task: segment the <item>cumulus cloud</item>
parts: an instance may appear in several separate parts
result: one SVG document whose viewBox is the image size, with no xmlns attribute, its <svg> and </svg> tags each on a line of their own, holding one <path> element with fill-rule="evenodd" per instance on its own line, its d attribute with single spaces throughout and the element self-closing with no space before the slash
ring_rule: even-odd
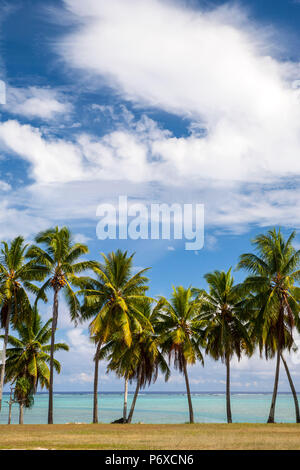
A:
<svg viewBox="0 0 300 470">
<path fill-rule="evenodd" d="M 136 182 L 150 181 L 163 179 L 165 175 L 159 176 L 159 165 L 147 160 L 151 155 L 151 146 L 154 141 L 167 137 L 171 132 L 159 128 L 158 124 L 144 115 L 140 120 L 129 127 L 116 130 L 105 135 L 101 138 L 88 134 L 81 134 L 75 142 L 69 141 L 49 135 L 40 129 L 27 124 L 22 124 L 14 119 L 0 123 L 0 146 L 14 153 L 30 163 L 32 168 L 32 174 L 36 182 L 45 184 L 50 183 L 65 183 L 74 181 L 95 180 L 122 180 Z"/>
<path fill-rule="evenodd" d="M 74 328 L 67 331 L 67 337 L 72 350 L 77 354 L 80 354 L 82 358 L 83 357 L 89 357 L 94 354 L 95 350 L 95 347 L 89 339 L 84 333 L 84 329 L 82 328 Z"/>
<path fill-rule="evenodd" d="M 76 233 L 73 238 L 75 239 L 73 240 L 77 243 L 87 244 L 90 239 L 91 238 L 85 235 L 80 233 Z"/>
<path fill-rule="evenodd" d="M 0 179 L 0 191 L 2 192 L 6 192 L 11 190 L 11 185 L 8 183 L 4 181 L 1 181 Z"/>
<path fill-rule="evenodd" d="M 300 194 L 296 177 L 291 180 L 287 188 L 285 180 L 273 185 L 266 183 L 236 183 L 195 178 L 193 167 L 185 171 L 170 164 L 167 169 L 159 160 L 149 161 L 151 143 L 157 133 L 165 133 L 157 128 L 149 132 L 140 133 L 134 129 L 118 130 L 99 138 L 85 134 L 80 135 L 77 140 L 73 142 L 45 135 L 38 129 L 28 125 L 22 125 L 16 121 L 8 121 L 0 124 L 0 147 L 18 155 L 30 164 L 30 174 L 35 180 L 34 184 L 18 189 L 11 193 L 6 183 L 0 189 L 6 190 L 6 204 L 1 208 L 9 210 L 8 215 L 17 212 L 13 207 L 17 203 L 27 207 L 21 218 L 36 217 L 39 226 L 47 221 L 64 221 L 81 218 L 95 220 L 97 206 L 102 202 L 118 203 L 115 189 L 117 184 L 119 194 L 126 194 L 133 203 L 138 198 L 140 202 L 148 205 L 152 202 L 165 202 L 171 204 L 175 202 L 193 203 L 205 203 L 205 221 L 207 227 L 220 227 L 236 233 L 243 232 L 251 224 L 265 226 L 279 223 L 291 227 L 300 226 Z M 28 230 L 37 226 L 36 222 L 27 220 Z M 20 227 L 18 217 L 14 222 L 15 227 Z M 154 191 L 153 182 L 159 183 Z"/>
<path fill-rule="evenodd" d="M 299 64 L 282 62 L 276 57 L 277 47 L 272 34 L 267 34 L 250 21 L 246 14 L 236 6 L 215 8 L 205 12 L 198 8 L 181 7 L 179 2 L 156 0 L 110 0 L 87 0 L 84 6 L 79 0 L 65 0 L 66 12 L 76 21 L 72 33 L 57 42 L 57 48 L 69 66 L 85 73 L 85 78 L 103 85 L 103 80 L 136 107 L 146 106 L 176 114 L 186 122 L 187 131 L 183 136 L 176 135 L 145 114 L 136 120 L 133 113 L 123 106 L 121 111 L 111 104 L 98 102 L 91 105 L 91 112 L 110 117 L 113 129 L 100 137 L 85 131 L 67 140 L 13 120 L 0 123 L 0 146 L 29 162 L 34 184 L 22 193 L 33 214 L 38 214 L 41 207 L 48 218 L 55 220 L 94 216 L 98 202 L 114 197 L 113 184 L 118 184 L 118 192 L 150 202 L 152 197 L 164 202 L 204 202 L 206 209 L 206 224 L 236 231 L 244 231 L 248 224 L 270 225 L 279 223 L 291 226 L 300 225 L 298 180 L 300 175 L 300 98 L 297 79 L 300 75 Z M 40 97 L 39 92 L 31 90 L 29 99 Z"/>
<path fill-rule="evenodd" d="M 39 118 L 45 120 L 51 120 L 55 118 L 59 115 L 70 113 L 72 106 L 66 101 L 62 95 L 55 90 L 48 88 L 33 87 L 24 88 L 8 87 L 7 92 L 7 105 L 3 108 L 12 114 L 24 116 L 28 118 Z"/>
<path fill-rule="evenodd" d="M 283 72 L 277 62 L 261 52 L 266 50 L 266 45 L 256 32 L 247 32 L 245 20 L 241 28 L 241 11 L 234 8 L 230 10 L 219 8 L 207 13 L 180 7 L 174 2 L 165 2 L 157 0 L 136 0 L 122 1 L 88 0 L 86 9 L 79 0 L 65 0 L 66 7 L 80 18 L 84 24 L 61 44 L 60 49 L 68 63 L 74 66 L 108 78 L 109 84 L 120 87 L 127 97 L 181 114 L 202 117 L 209 123 L 220 120 L 220 114 L 230 117 L 234 109 L 241 116 L 252 114 L 255 118 L 259 115 L 268 117 L 283 98 L 281 76 Z"/>
<path fill-rule="evenodd" d="M 11 148 L 33 163 L 36 181 L 49 183 L 96 180 L 124 181 L 133 183 L 158 182 L 170 192 L 170 186 L 177 185 L 176 194 L 189 192 L 197 186 L 200 191 L 192 193 L 195 199 L 206 204 L 209 223 L 243 227 L 249 223 L 264 225 L 281 222 L 293 225 L 295 209 L 300 204 L 296 181 L 299 176 L 300 122 L 299 89 L 294 85 L 299 75 L 299 64 L 285 63 L 276 58 L 277 46 L 272 35 L 259 28 L 236 6 L 217 8 L 205 12 L 198 9 L 182 8 L 178 2 L 153 0 L 105 1 L 88 0 L 84 7 L 79 0 L 65 0 L 65 6 L 71 17 L 77 20 L 72 34 L 59 42 L 57 47 L 69 66 L 84 71 L 86 79 L 90 77 L 102 84 L 104 78 L 110 86 L 137 106 L 147 106 L 174 113 L 186 120 L 191 135 L 176 136 L 147 117 L 135 122 L 130 111 L 127 121 L 120 125 L 114 106 L 99 103 L 92 106 L 93 110 L 110 116 L 118 128 L 101 137 L 81 134 L 76 142 L 65 142 L 46 138 L 30 129 L 35 145 L 39 149 L 40 161 L 33 155 L 33 150 L 16 149 L 16 142 L 8 142 L 7 131 L 2 137 Z M 18 128 L 19 133 L 29 134 L 29 129 Z"/>
<path fill-rule="evenodd" d="M 300 122 L 299 92 L 292 87 L 292 81 L 300 74 L 299 64 L 283 63 L 271 56 L 274 49 L 272 37 L 266 37 L 237 7 L 217 8 L 208 12 L 181 7 L 175 2 L 164 2 L 160 0 L 99 1 L 89 0 L 86 8 L 77 0 L 65 0 L 66 7 L 81 19 L 82 24 L 60 44 L 60 52 L 70 66 L 89 72 L 95 77 L 105 77 L 108 83 L 126 98 L 139 105 L 149 105 L 199 122 L 208 130 L 205 138 L 198 137 L 158 139 L 153 145 L 153 153 L 158 155 L 165 163 L 165 170 L 173 168 L 188 178 L 192 169 L 196 177 L 232 180 L 257 181 L 299 174 Z"/>
<path fill-rule="evenodd" d="M 44 139 L 40 130 L 29 125 L 23 125 L 15 120 L 10 120 L 0 124 L 0 141 L 4 147 L 18 155 L 31 164 L 33 175 L 37 181 L 42 183 L 61 182 L 61 183 L 75 179 L 82 178 L 84 171 L 81 165 L 81 158 L 78 150 L 73 144 L 60 139 L 50 138 Z"/>
<path fill-rule="evenodd" d="M 29 208 L 23 209 L 13 207 L 12 202 L 9 197 L 0 202 L 0 215 L 1 235 L 1 239 L 11 239 L 17 236 L 22 233 L 24 237 L 30 236 L 33 233 L 46 228 L 49 222 L 43 216 L 36 214 L 34 216 Z"/>
</svg>

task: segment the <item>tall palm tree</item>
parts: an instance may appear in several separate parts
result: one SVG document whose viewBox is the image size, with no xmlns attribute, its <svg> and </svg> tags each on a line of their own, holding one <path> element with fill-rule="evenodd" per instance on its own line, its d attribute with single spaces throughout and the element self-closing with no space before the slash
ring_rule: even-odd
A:
<svg viewBox="0 0 300 470">
<path fill-rule="evenodd" d="M 6 364 L 6 351 L 9 333 L 9 329 L 11 322 L 15 327 L 20 321 L 24 321 L 30 314 L 31 310 L 28 295 L 30 293 L 37 294 L 38 288 L 31 281 L 42 281 L 46 274 L 45 268 L 34 260 L 26 261 L 26 252 L 27 248 L 22 237 L 18 237 L 11 241 L 10 245 L 2 241 L 2 247 L 0 251 L 0 295 L 1 309 L 0 313 L 1 327 L 5 329 L 2 356 L 2 364 L 0 378 L 0 409 L 1 411 L 3 388 Z"/>
<path fill-rule="evenodd" d="M 217 360 L 221 359 L 226 365 L 226 398 L 227 422 L 232 424 L 232 418 L 230 394 L 230 362 L 234 354 L 240 359 L 243 351 L 251 353 L 251 344 L 248 336 L 245 319 L 245 315 L 241 306 L 242 299 L 239 285 L 234 286 L 234 280 L 230 268 L 228 272 L 215 271 L 204 276 L 209 286 L 209 293 L 202 291 L 198 291 L 198 296 L 202 303 L 202 310 L 203 318 L 207 326 L 205 335 L 206 353 L 211 355 L 213 359 Z"/>
<path fill-rule="evenodd" d="M 245 288 L 253 294 L 249 302 L 256 311 L 253 333 L 258 339 L 261 349 L 268 344 L 268 338 L 273 337 L 273 347 L 276 351 L 276 366 L 272 400 L 268 419 L 268 423 L 274 423 L 281 355 L 285 345 L 285 337 L 284 332 L 287 328 L 291 335 L 295 325 L 299 327 L 299 290 L 294 283 L 300 279 L 299 263 L 300 259 L 300 250 L 296 251 L 291 243 L 297 234 L 293 231 L 286 241 L 280 231 L 274 228 L 267 233 L 257 236 L 252 242 L 257 253 L 249 253 L 241 255 L 238 265 L 238 269 L 245 269 L 251 273 L 245 281 Z"/>
<path fill-rule="evenodd" d="M 102 253 L 103 259 L 103 263 L 99 266 L 95 266 L 93 270 L 97 277 L 96 279 L 87 281 L 84 288 L 79 293 L 84 296 L 84 304 L 82 308 L 82 314 L 84 318 L 89 318 L 93 317 L 90 327 L 90 333 L 97 346 L 94 361 L 95 362 L 94 385 L 93 423 L 98 423 L 98 369 L 101 350 L 103 346 L 110 338 L 113 333 L 117 331 L 121 335 L 126 346 L 130 347 L 132 340 L 132 333 L 138 331 L 142 331 L 144 327 L 151 327 L 149 320 L 144 316 L 138 305 L 138 301 L 143 298 L 148 288 L 146 284 L 148 280 L 143 274 L 148 270 L 144 269 L 133 275 L 133 254 L 129 257 L 126 251 L 124 252 L 118 250 L 106 256 Z"/>
<path fill-rule="evenodd" d="M 19 324 L 16 329 L 18 337 L 8 336 L 8 343 L 11 347 L 7 349 L 7 357 L 5 383 L 14 382 L 21 377 L 26 377 L 30 382 L 33 393 L 36 393 L 38 385 L 42 388 L 44 387 L 49 388 L 50 376 L 50 371 L 48 366 L 50 363 L 50 354 L 51 346 L 49 342 L 51 338 L 51 328 L 52 318 L 43 324 L 37 309 L 33 309 L 31 320 L 28 324 L 24 322 Z M 68 345 L 64 343 L 56 343 L 54 347 L 55 352 L 62 350 L 69 351 Z M 57 373 L 61 372 L 61 364 L 54 358 L 54 366 Z"/>
<path fill-rule="evenodd" d="M 72 286 L 76 286 L 80 281 L 78 274 L 95 266 L 95 263 L 91 261 L 79 261 L 82 256 L 87 254 L 89 250 L 87 246 L 81 243 L 73 243 L 72 235 L 70 231 L 66 226 L 60 229 L 57 227 L 40 233 L 36 236 L 35 240 L 38 245 L 32 245 L 29 249 L 27 256 L 32 259 L 44 265 L 47 270 L 47 280 L 40 289 L 37 299 L 45 295 L 46 291 L 50 289 L 53 291 L 53 309 L 50 360 L 49 402 L 48 413 L 48 424 L 53 424 L 53 380 L 54 366 L 55 334 L 57 325 L 59 309 L 59 293 L 63 292 L 67 301 L 71 318 L 76 323 L 80 318 L 80 303 Z"/>
<path fill-rule="evenodd" d="M 181 286 L 173 289 L 172 297 L 170 302 L 163 298 L 160 299 L 158 307 L 159 313 L 159 322 L 157 329 L 161 337 L 162 351 L 168 354 L 170 362 L 173 358 L 175 368 L 184 374 L 188 399 L 190 423 L 194 423 L 194 417 L 187 368 L 188 364 L 195 364 L 197 359 L 204 363 L 202 354 L 200 348 L 202 344 L 203 331 L 202 329 L 203 323 L 199 317 L 201 304 L 198 300 L 193 298 L 193 293 L 191 288 L 186 289 Z"/>
</svg>

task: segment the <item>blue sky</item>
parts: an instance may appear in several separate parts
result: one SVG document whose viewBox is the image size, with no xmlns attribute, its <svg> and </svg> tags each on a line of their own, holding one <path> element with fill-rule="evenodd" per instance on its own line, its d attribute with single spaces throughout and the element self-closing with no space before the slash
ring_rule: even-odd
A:
<svg viewBox="0 0 300 470">
<path fill-rule="evenodd" d="M 150 267 L 151 295 L 169 295 L 172 284 L 204 286 L 203 275 L 210 270 L 234 268 L 240 254 L 251 249 L 250 238 L 274 225 L 283 227 L 285 233 L 298 228 L 300 221 L 299 161 L 300 141 L 300 2 L 289 0 L 226 1 L 126 0 L 79 0 L 41 1 L 0 1 L 0 77 L 7 85 L 7 104 L 0 106 L 0 210 L 1 238 L 9 239 L 22 232 L 31 241 L 36 232 L 51 225 L 70 225 L 76 239 L 89 243 L 92 259 L 118 247 L 136 252 L 135 261 L 137 267 Z M 116 204 L 119 195 L 127 195 L 130 201 L 205 204 L 205 244 L 202 250 L 195 252 L 184 250 L 184 241 L 101 241 L 96 238 L 97 208 L 102 202 Z M 56 390 L 91 390 L 93 346 L 89 343 L 85 324 L 74 329 L 69 321 L 66 308 L 62 301 L 59 335 L 71 345 L 71 353 L 62 354 L 63 372 L 56 380 Z M 233 365 L 233 390 L 271 390 L 274 365 L 255 357 Z M 191 370 L 193 390 L 224 390 L 224 366 L 208 359 L 203 370 L 199 365 Z M 174 373 L 169 385 L 158 380 L 154 390 L 184 390 L 183 378 Z M 104 390 L 119 390 L 123 385 L 113 376 L 106 377 L 102 367 L 102 386 Z M 290 361 L 296 382 L 300 385 L 299 366 Z M 51 305 L 41 307 L 45 318 L 51 314 Z M 287 391 L 287 382 L 282 374 L 280 388 Z M 244 274 L 235 272 L 236 279 L 241 280 Z"/>
</svg>

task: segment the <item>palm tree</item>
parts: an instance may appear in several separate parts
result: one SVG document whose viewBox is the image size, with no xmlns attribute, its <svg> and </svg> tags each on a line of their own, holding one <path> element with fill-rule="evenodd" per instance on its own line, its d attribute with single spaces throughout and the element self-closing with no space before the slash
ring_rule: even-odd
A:
<svg viewBox="0 0 300 470">
<path fill-rule="evenodd" d="M 289 352 L 292 350 L 297 350 L 297 347 L 294 342 L 293 337 L 290 330 L 289 324 L 284 319 L 283 330 L 283 338 L 282 345 L 281 360 L 284 366 L 293 397 L 294 401 L 296 419 L 296 423 L 300 423 L 300 419 L 299 406 L 297 395 L 293 381 L 286 361 L 283 354 L 284 350 L 286 350 Z M 254 331 L 252 338 L 253 344 L 258 344 L 261 357 L 264 351 L 266 360 L 272 359 L 276 356 L 277 352 L 277 340 L 276 342 L 277 335 L 276 318 L 275 321 L 271 322 L 269 328 L 269 334 L 264 344 L 260 337 L 256 337 L 257 333 Z"/>
<path fill-rule="evenodd" d="M 143 298 L 148 288 L 146 284 L 148 280 L 143 274 L 148 270 L 144 269 L 133 275 L 133 254 L 129 257 L 126 251 L 124 252 L 118 250 L 106 256 L 102 254 L 104 262 L 99 266 L 95 266 L 93 270 L 97 277 L 96 279 L 87 281 L 84 288 L 79 293 L 84 296 L 84 304 L 82 308 L 82 316 L 85 318 L 95 317 L 90 325 L 90 334 L 97 346 L 94 360 L 95 364 L 94 381 L 94 390 L 93 423 L 98 423 L 98 369 L 101 350 L 103 346 L 110 338 L 113 333 L 117 331 L 121 335 L 126 346 L 130 347 L 132 340 L 132 333 L 138 331 L 142 331 L 144 327 L 151 327 L 149 320 L 144 316 L 138 305 L 138 301 Z"/>
<path fill-rule="evenodd" d="M 211 355 L 213 359 L 217 360 L 221 359 L 226 365 L 226 398 L 227 422 L 232 424 L 232 418 L 230 394 L 230 361 L 235 353 L 240 360 L 243 349 L 249 353 L 251 352 L 251 345 L 246 328 L 244 314 L 241 304 L 242 299 L 239 285 L 234 286 L 234 280 L 230 268 L 228 272 L 215 271 L 204 276 L 209 286 L 209 293 L 202 291 L 198 291 L 198 296 L 202 303 L 202 310 L 203 318 L 207 324 L 205 337 L 206 349 L 206 353 Z"/>
<path fill-rule="evenodd" d="M 9 329 L 11 322 L 15 328 L 19 322 L 25 320 L 29 316 L 31 311 L 28 293 L 37 294 L 38 288 L 31 281 L 42 281 L 46 274 L 45 268 L 34 260 L 26 261 L 26 252 L 27 248 L 22 237 L 16 237 L 9 245 L 6 242 L 2 242 L 2 247 L 0 253 L 0 293 L 1 309 L 0 313 L 1 327 L 5 330 L 2 355 L 2 363 L 0 379 L 0 409 L 1 411 L 3 388 L 6 364 L 6 351 L 9 333 Z"/>
<path fill-rule="evenodd" d="M 105 359 L 109 361 L 106 372 L 114 371 L 119 378 L 124 378 L 124 388 L 123 411 L 123 417 L 115 422 L 127 423 L 127 413 L 128 391 L 128 385 L 134 378 L 138 360 L 137 353 L 135 350 L 136 344 L 135 335 L 132 335 L 132 342 L 130 348 L 125 344 L 121 333 L 116 332 L 110 336 L 110 340 L 102 348 L 99 358 L 100 360 Z"/>
<path fill-rule="evenodd" d="M 281 231 L 274 228 L 265 235 L 259 235 L 252 242 L 256 250 L 256 254 L 249 253 L 241 255 L 238 265 L 238 269 L 244 269 L 253 274 L 245 279 L 245 288 L 253 294 L 249 302 L 252 308 L 256 309 L 253 332 L 258 340 L 261 351 L 268 343 L 268 338 L 273 337 L 273 347 L 276 351 L 277 358 L 274 385 L 271 405 L 268 419 L 268 423 L 274 423 L 280 365 L 280 361 L 285 344 L 285 329 L 289 330 L 291 334 L 295 325 L 299 326 L 299 288 L 295 287 L 295 283 L 300 277 L 299 265 L 300 255 L 300 250 L 296 251 L 292 244 L 296 234 L 292 232 L 286 242 Z"/>
<path fill-rule="evenodd" d="M 27 377 L 19 377 L 16 381 L 14 392 L 14 400 L 19 403 L 19 424 L 22 425 L 24 424 L 24 407 L 29 408 L 33 407 L 33 396 L 32 385 L 30 381 Z"/>
<path fill-rule="evenodd" d="M 175 368 L 184 374 L 186 385 L 189 410 L 190 423 L 194 423 L 194 417 L 188 376 L 187 367 L 190 364 L 195 364 L 197 359 L 204 363 L 202 354 L 200 348 L 202 344 L 202 338 L 203 332 L 201 328 L 203 324 L 199 317 L 201 304 L 198 300 L 193 298 L 193 293 L 191 288 L 186 289 L 181 286 L 173 289 L 172 297 L 170 302 L 163 298 L 161 298 L 157 307 L 159 311 L 159 323 L 157 327 L 160 336 L 163 353 L 168 353 L 170 362 L 173 358 Z"/>
<path fill-rule="evenodd" d="M 53 424 L 53 380 L 54 366 L 55 334 L 57 326 L 59 308 L 59 295 L 61 291 L 65 294 L 66 301 L 67 301 L 71 318 L 75 323 L 80 319 L 80 303 L 72 287 L 80 284 L 80 278 L 76 275 L 94 267 L 95 263 L 91 261 L 79 261 L 79 259 L 89 251 L 87 246 L 81 243 L 73 243 L 72 236 L 67 226 L 60 229 L 57 227 L 42 232 L 36 236 L 35 242 L 43 246 L 31 246 L 27 254 L 28 257 L 44 265 L 47 270 L 47 280 L 40 289 L 36 302 L 44 295 L 47 290 L 52 289 L 53 293 L 53 307 L 52 328 L 50 358 L 49 404 L 48 413 L 48 424 Z"/>
<path fill-rule="evenodd" d="M 136 360 L 135 373 L 131 376 L 136 379 L 136 387 L 130 410 L 128 417 L 127 422 L 131 423 L 138 395 L 140 389 L 157 381 L 159 370 L 167 382 L 170 376 L 170 370 L 161 350 L 161 337 L 159 332 L 160 312 L 160 307 L 152 309 L 149 301 L 145 300 L 143 308 L 144 315 L 148 317 L 153 327 L 153 333 L 149 330 L 145 329 L 141 334 L 137 334 L 135 338 L 134 345 Z"/>
<path fill-rule="evenodd" d="M 33 308 L 32 313 L 31 321 L 27 323 L 20 323 L 16 329 L 18 337 L 8 336 L 8 343 L 11 347 L 7 349 L 7 357 L 5 383 L 11 382 L 13 383 L 21 377 L 25 377 L 30 382 L 32 393 L 35 394 L 38 386 L 49 388 L 50 376 L 49 366 L 51 358 L 49 354 L 51 347 L 49 343 L 51 336 L 51 318 L 44 325 L 37 310 Z M 64 343 L 57 343 L 53 346 L 55 351 L 63 350 L 68 351 L 69 349 L 68 345 Z M 61 364 L 54 358 L 54 366 L 57 373 L 61 372 Z"/>
<path fill-rule="evenodd" d="M 140 389 L 155 382 L 157 379 L 159 370 L 165 377 L 166 382 L 170 375 L 169 367 L 160 350 L 160 338 L 155 330 L 158 320 L 159 309 L 152 308 L 153 301 L 145 297 L 137 303 L 139 309 L 152 326 L 152 328 L 144 327 L 142 331 L 132 333 L 132 342 L 129 348 L 125 343 L 121 334 L 115 333 L 109 343 L 103 348 L 103 352 L 109 360 L 107 371 L 113 371 L 120 377 L 124 377 L 125 381 L 124 406 L 123 413 L 123 422 L 131 423 L 136 402 L 138 395 Z M 127 407 L 126 382 L 131 381 L 136 379 L 136 388 L 129 414 L 127 420 Z"/>
</svg>

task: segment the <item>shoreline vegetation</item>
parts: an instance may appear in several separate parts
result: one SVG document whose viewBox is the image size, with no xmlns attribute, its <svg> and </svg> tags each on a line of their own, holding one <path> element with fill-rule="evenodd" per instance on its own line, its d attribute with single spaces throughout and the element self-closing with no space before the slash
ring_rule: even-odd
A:
<svg viewBox="0 0 300 470">
<path fill-rule="evenodd" d="M 8 243 L 2 242 L 0 261 L 0 312 L 3 346 L 0 380 L 0 412 L 1 408 L 4 383 L 10 384 L 10 402 L 8 424 L 10 424 L 11 406 L 16 402 L 19 406 L 19 424 L 23 424 L 24 408 L 32 408 L 38 387 L 47 389 L 49 394 L 48 413 L 48 424 L 53 425 L 53 390 L 55 374 L 60 373 L 62 366 L 54 356 L 58 350 L 68 351 L 68 344 L 55 342 L 55 338 L 62 294 L 66 299 L 70 316 L 75 325 L 85 321 L 89 322 L 90 340 L 95 344 L 93 406 L 90 417 L 96 425 L 101 419 L 98 408 L 99 362 L 105 359 L 108 373 L 113 373 L 124 381 L 124 405 L 117 423 L 131 424 L 140 391 L 155 382 L 159 375 L 168 382 L 172 366 L 182 374 L 185 382 L 190 424 L 194 424 L 194 413 L 188 368 L 199 362 L 203 367 L 207 356 L 224 364 L 226 411 L 227 424 L 233 422 L 231 406 L 231 361 L 233 357 L 252 356 L 256 350 L 266 360 L 277 358 L 268 422 L 274 424 L 280 366 L 282 362 L 293 397 L 296 423 L 300 423 L 299 405 L 295 387 L 285 358 L 288 353 L 295 350 L 294 333 L 300 330 L 300 289 L 297 285 L 300 279 L 300 251 L 293 247 L 294 231 L 286 240 L 280 229 L 273 229 L 253 239 L 253 253 L 242 254 L 235 269 L 245 271 L 244 282 L 235 285 L 231 267 L 226 271 L 213 271 L 205 275 L 196 286 L 186 288 L 182 286 L 173 287 L 170 298 L 148 296 L 148 268 L 135 272 L 133 264 L 134 255 L 118 250 L 107 255 L 101 254 L 100 261 L 86 259 L 89 252 L 87 245 L 74 243 L 70 229 L 56 227 L 37 234 L 34 245 L 27 245 L 21 236 Z M 38 311 L 40 303 L 52 302 L 52 317 L 44 325 Z M 128 383 L 136 385 L 130 409 L 128 404 Z"/>
<path fill-rule="evenodd" d="M 22 426 L 16 425 L 0 425 L 0 449 L 31 450 L 143 450 L 252 450 L 300 450 L 299 427 L 295 424 L 238 424 L 234 423 L 229 426 L 225 424 L 162 424 L 158 425 L 142 424 L 134 424 L 127 426 L 120 424 L 83 424 L 47 425 L 26 425 Z"/>
</svg>

